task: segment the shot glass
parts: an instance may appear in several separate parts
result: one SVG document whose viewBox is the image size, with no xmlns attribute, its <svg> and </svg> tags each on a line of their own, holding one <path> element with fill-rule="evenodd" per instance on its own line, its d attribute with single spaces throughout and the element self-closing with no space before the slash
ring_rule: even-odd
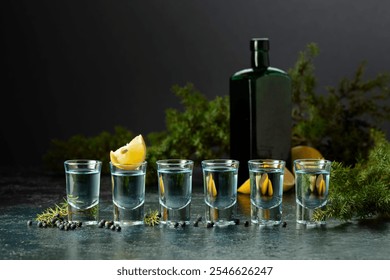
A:
<svg viewBox="0 0 390 280">
<path fill-rule="evenodd" d="M 99 203 L 100 187 L 101 161 L 93 160 L 75 159 L 77 160 L 68 160 L 64 162 L 66 178 L 66 187 L 68 207 L 68 220 L 81 222 L 86 225 L 97 224 L 99 217 Z"/>
<path fill-rule="evenodd" d="M 295 180 L 296 200 L 296 209 L 297 223 L 308 225 L 318 225 L 325 224 L 326 220 L 320 221 L 313 221 L 313 214 L 316 209 L 320 209 L 326 206 L 328 197 L 329 181 L 331 166 L 331 161 L 320 159 L 299 159 L 294 161 Z"/>
<path fill-rule="evenodd" d="M 189 225 L 190 219 L 190 207 L 192 196 L 192 183 L 193 161 L 185 159 L 166 159 L 157 161 L 157 170 L 158 180 L 159 198 L 160 212 L 162 216 L 161 221 L 162 224 L 173 225 L 177 222 L 183 222 Z"/>
<path fill-rule="evenodd" d="M 263 159 L 248 160 L 248 165 L 250 178 L 251 218 L 252 223 L 258 224 L 262 226 L 272 226 L 281 224 L 282 212 L 283 184 L 285 162 L 283 160 Z"/>
<path fill-rule="evenodd" d="M 234 217 L 236 213 L 237 191 L 237 182 L 239 163 L 237 160 L 227 159 L 211 159 L 202 161 L 202 162 L 204 193 L 204 198 L 206 206 L 205 215 L 206 222 L 211 222 L 218 226 L 226 226 L 234 223 Z"/>
<path fill-rule="evenodd" d="M 136 225 L 143 224 L 144 212 L 145 190 L 145 177 L 147 165 L 146 160 L 140 164 L 134 165 L 130 165 L 114 164 L 110 161 L 110 167 L 112 183 L 112 192 L 114 223 L 122 225 Z"/>
</svg>

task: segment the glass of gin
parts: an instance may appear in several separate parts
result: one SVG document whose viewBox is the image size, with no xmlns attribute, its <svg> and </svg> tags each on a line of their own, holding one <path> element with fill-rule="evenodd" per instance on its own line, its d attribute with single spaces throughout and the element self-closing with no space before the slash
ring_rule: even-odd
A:
<svg viewBox="0 0 390 280">
<path fill-rule="evenodd" d="M 66 188 L 68 208 L 68 220 L 81 222 L 87 225 L 93 224 L 97 224 L 99 217 L 99 206 L 100 184 L 100 179 L 102 162 L 97 160 L 76 159 L 74 160 L 68 160 L 64 162 L 66 178 Z"/>
<path fill-rule="evenodd" d="M 313 214 L 316 209 L 320 209 L 326 206 L 328 198 L 329 182 L 331 167 L 331 161 L 323 159 L 299 159 L 294 161 L 295 180 L 296 200 L 296 207 L 297 223 L 308 225 L 318 225 L 325 224 L 325 221 L 313 221 Z"/>
<path fill-rule="evenodd" d="M 114 217 L 114 223 L 124 225 L 136 225 L 143 224 L 144 212 L 145 190 L 145 177 L 147 165 L 146 160 L 140 164 L 118 164 L 110 162 L 110 166 L 112 185 L 112 193 Z"/>
<path fill-rule="evenodd" d="M 211 159 L 202 161 L 204 193 L 204 198 L 206 206 L 205 215 L 206 221 L 214 224 L 218 226 L 224 226 L 232 224 L 235 224 L 234 217 L 236 213 L 237 191 L 237 182 L 239 163 L 237 160 L 227 159 Z"/>
<path fill-rule="evenodd" d="M 192 183 L 193 161 L 185 159 L 166 159 L 157 161 L 158 188 L 159 194 L 159 201 L 162 224 L 173 225 L 178 222 L 189 224 L 190 220 L 190 207 L 192 195 Z"/>
<path fill-rule="evenodd" d="M 278 225 L 281 223 L 282 213 L 283 183 L 285 162 L 283 160 L 263 159 L 248 160 L 248 164 L 250 179 L 250 188 L 251 192 L 250 196 L 251 204 L 251 222 L 257 224 L 264 226 L 269 226 Z"/>
</svg>

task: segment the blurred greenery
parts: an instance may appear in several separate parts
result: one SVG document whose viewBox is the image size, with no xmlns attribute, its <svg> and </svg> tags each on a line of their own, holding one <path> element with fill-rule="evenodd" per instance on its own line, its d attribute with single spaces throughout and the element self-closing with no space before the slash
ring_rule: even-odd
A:
<svg viewBox="0 0 390 280">
<path fill-rule="evenodd" d="M 155 174 L 156 170 L 155 162 L 159 159 L 170 158 L 184 158 L 194 160 L 196 166 L 200 160 L 208 158 L 218 158 L 229 154 L 229 101 L 228 96 L 222 97 L 218 96 L 214 99 L 210 101 L 202 94 L 190 83 L 182 87 L 176 85 L 172 87 L 172 92 L 180 99 L 183 106 L 183 110 L 171 109 L 166 109 L 166 130 L 161 132 L 151 133 L 147 135 L 147 140 L 149 144 L 147 157 L 149 164 L 148 169 L 152 175 L 147 178 L 152 181 L 157 178 Z"/>
<path fill-rule="evenodd" d="M 170 108 L 166 110 L 166 131 L 154 132 L 144 136 L 147 147 L 147 159 L 148 163 L 147 174 L 147 181 L 150 185 L 157 180 L 155 163 L 158 159 L 171 158 L 185 158 L 194 160 L 197 165 L 199 160 L 207 158 L 220 157 L 229 153 L 229 101 L 228 96 L 222 97 L 217 96 L 214 100 L 210 101 L 190 83 L 182 87 L 174 85 L 171 90 L 180 100 L 184 110 Z M 53 172 L 63 172 L 63 163 L 66 159 L 85 158 L 97 159 L 103 161 L 102 173 L 109 174 L 109 151 L 115 150 L 131 141 L 135 134 L 126 128 L 117 126 L 113 134 L 105 131 L 96 136 L 88 137 L 81 135 L 76 135 L 67 140 L 54 139 L 50 142 L 50 147 L 44 157 L 44 162 L 47 169 Z"/>
<path fill-rule="evenodd" d="M 64 161 L 70 159 L 95 159 L 103 162 L 102 171 L 104 173 L 109 173 L 109 166 L 108 164 L 110 160 L 109 152 L 118 148 L 129 142 L 135 136 L 134 133 L 121 126 L 114 127 L 114 133 L 110 133 L 106 131 L 101 132 L 99 135 L 91 137 L 87 137 L 81 134 L 73 136 L 66 140 L 54 139 L 51 142 L 48 150 L 43 157 L 44 166 L 47 171 L 56 173 L 60 172 L 64 173 Z"/>
<path fill-rule="evenodd" d="M 370 129 L 374 128 L 379 130 L 382 123 L 390 120 L 390 105 L 389 101 L 390 93 L 389 87 L 390 75 L 382 72 L 372 79 L 364 79 L 366 62 L 360 63 L 352 78 L 342 78 L 336 87 L 327 87 L 325 93 L 319 93 L 316 88 L 317 82 L 313 60 L 320 53 L 317 44 L 312 43 L 307 45 L 306 49 L 299 54 L 298 59 L 293 68 L 288 71 L 292 79 L 293 87 L 292 97 L 294 107 L 292 112 L 293 126 L 292 145 L 307 145 L 317 148 L 327 159 L 339 161 L 349 165 L 354 165 L 359 158 L 367 158 L 369 150 L 374 145 L 370 135 Z"/>
<path fill-rule="evenodd" d="M 373 144 L 370 134 L 370 128 L 378 129 L 383 122 L 390 120 L 389 91 L 389 75 L 382 73 L 371 79 L 364 79 L 366 63 L 362 62 L 358 67 L 352 78 L 342 78 L 336 87 L 328 87 L 324 93 L 319 93 L 317 89 L 317 81 L 314 71 L 314 58 L 319 55 L 319 47 L 314 43 L 310 43 L 298 55 L 296 63 L 288 72 L 292 79 L 293 89 L 292 95 L 293 109 L 292 114 L 293 124 L 292 145 L 308 145 L 317 148 L 327 159 L 342 162 L 348 165 L 353 165 L 360 159 L 367 158 L 369 151 Z M 183 86 L 173 85 L 172 91 L 180 100 L 182 106 L 181 110 L 169 108 L 166 111 L 166 127 L 164 131 L 150 133 L 144 137 L 147 147 L 147 158 L 148 164 L 147 181 L 150 185 L 156 181 L 155 166 L 156 160 L 164 158 L 186 158 L 193 159 L 197 165 L 200 159 L 229 156 L 229 95 L 219 96 L 210 101 L 190 83 Z M 80 158 L 92 158 L 101 160 L 103 164 L 103 173 L 108 173 L 109 152 L 125 145 L 137 134 L 125 127 L 117 126 L 112 134 L 105 131 L 96 136 L 88 137 L 81 135 L 76 135 L 65 140 L 55 139 L 51 141 L 50 146 L 44 157 L 44 162 L 47 169 L 53 172 L 63 172 L 63 163 L 65 159 Z"/>
</svg>

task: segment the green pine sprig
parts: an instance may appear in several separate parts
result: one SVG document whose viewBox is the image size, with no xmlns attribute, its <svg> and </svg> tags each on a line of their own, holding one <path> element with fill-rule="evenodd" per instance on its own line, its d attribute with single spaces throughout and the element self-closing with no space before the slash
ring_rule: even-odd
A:
<svg viewBox="0 0 390 280">
<path fill-rule="evenodd" d="M 65 198 L 64 201 L 60 203 L 46 209 L 41 213 L 37 215 L 35 220 L 38 222 L 44 222 L 49 226 L 54 226 L 53 222 L 53 219 L 58 218 L 64 218 L 68 216 L 68 203 Z"/>
<path fill-rule="evenodd" d="M 326 209 L 316 211 L 314 215 L 314 220 L 330 219 L 331 218 L 346 221 L 351 220 L 355 218 L 362 219 L 381 216 L 384 217 L 390 217 L 390 142 L 387 141 L 383 132 L 372 130 L 371 137 L 374 142 L 373 148 L 369 151 L 368 158 L 359 160 L 357 164 L 353 167 L 344 164 L 339 162 L 333 162 L 330 180 L 328 205 Z"/>
<path fill-rule="evenodd" d="M 144 216 L 144 223 L 149 226 L 155 226 L 159 224 L 160 222 L 160 217 L 161 217 L 160 213 L 156 210 L 149 210 L 149 213 Z"/>
</svg>

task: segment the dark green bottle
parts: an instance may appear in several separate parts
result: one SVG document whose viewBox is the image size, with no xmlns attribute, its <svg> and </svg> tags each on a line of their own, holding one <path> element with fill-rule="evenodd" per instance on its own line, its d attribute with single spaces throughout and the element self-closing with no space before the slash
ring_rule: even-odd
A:
<svg viewBox="0 0 390 280">
<path fill-rule="evenodd" d="M 276 68 L 270 67 L 269 54 L 269 40 L 266 38 L 255 38 L 250 41 L 251 59 L 251 68 L 242 70 L 237 72 L 230 77 L 230 147 L 231 158 L 236 159 L 240 161 L 240 167 L 238 179 L 239 185 L 249 178 L 247 163 L 248 159 L 257 159 L 261 158 L 285 160 L 288 164 L 291 146 L 292 107 L 291 90 L 291 80 L 287 73 L 282 70 Z"/>
</svg>

